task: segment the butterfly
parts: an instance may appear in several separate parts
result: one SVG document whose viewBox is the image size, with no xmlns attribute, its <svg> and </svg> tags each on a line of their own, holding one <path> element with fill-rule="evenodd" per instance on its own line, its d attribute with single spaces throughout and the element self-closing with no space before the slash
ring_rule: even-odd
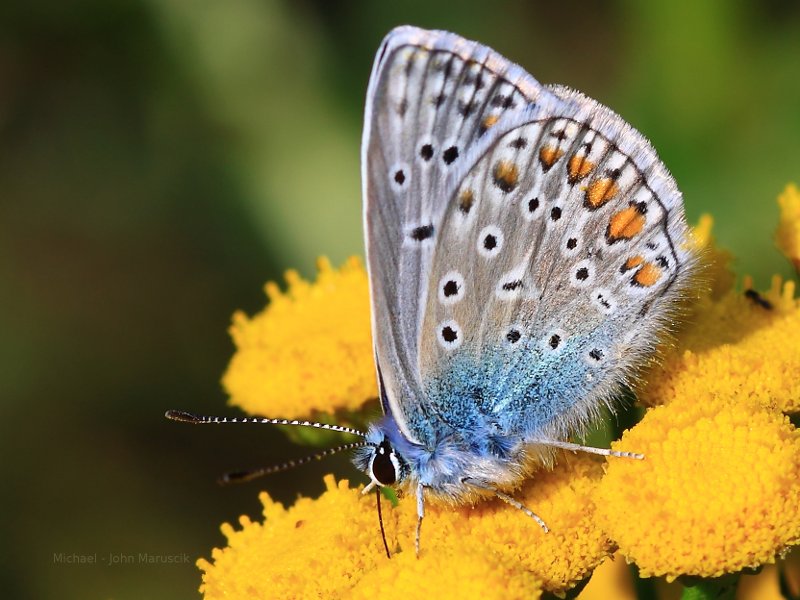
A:
<svg viewBox="0 0 800 600">
<path fill-rule="evenodd" d="M 542 84 L 488 47 L 451 33 L 404 26 L 390 31 L 377 52 L 368 87 L 361 154 L 365 231 L 376 370 L 384 416 L 365 433 L 341 426 L 277 419 L 200 417 L 171 410 L 168 417 L 191 422 L 263 422 L 313 426 L 361 435 L 364 440 L 322 453 L 355 447 L 354 463 L 371 478 L 366 490 L 393 485 L 414 493 L 418 512 L 416 547 L 418 553 L 426 497 L 435 496 L 456 505 L 494 495 L 524 511 L 547 530 L 545 522 L 508 493 L 540 466 L 551 462 L 556 448 L 640 459 L 642 455 L 581 446 L 567 441 L 584 431 L 636 375 L 672 322 L 696 264 L 688 243 L 681 192 L 648 141 L 614 112 L 578 92 L 563 86 Z"/>
</svg>

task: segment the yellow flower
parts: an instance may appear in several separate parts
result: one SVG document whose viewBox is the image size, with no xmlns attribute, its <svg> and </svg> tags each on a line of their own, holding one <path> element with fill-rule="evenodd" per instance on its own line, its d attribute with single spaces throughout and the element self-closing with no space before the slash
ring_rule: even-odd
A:
<svg viewBox="0 0 800 600">
<path fill-rule="evenodd" d="M 647 457 L 641 461 L 610 461 L 598 492 L 598 518 L 627 558 L 636 563 L 644 576 L 665 576 L 670 580 L 682 575 L 713 577 L 774 561 L 776 555 L 800 541 L 800 432 L 779 412 L 762 409 L 741 395 L 721 401 L 691 395 L 678 398 L 668 405 L 650 409 L 640 423 L 626 433 L 614 449 L 641 452 Z"/>
<path fill-rule="evenodd" d="M 269 302 L 265 310 L 250 319 L 237 311 L 230 330 L 237 350 L 222 381 L 230 396 L 230 402 L 250 414 L 287 418 L 307 417 L 316 413 L 328 413 L 334 410 L 357 410 L 369 399 L 377 397 L 376 377 L 372 350 L 368 285 L 365 269 L 357 258 L 350 258 L 340 270 L 334 270 L 326 259 L 319 259 L 319 274 L 316 283 L 305 282 L 294 270 L 286 273 L 288 289 L 284 294 L 272 281 L 265 286 Z"/>
<path fill-rule="evenodd" d="M 775 407 L 787 412 L 800 411 L 800 352 L 796 343 L 800 336 L 800 302 L 795 296 L 795 282 L 783 282 L 775 276 L 771 288 L 763 294 L 730 291 L 718 301 L 702 298 L 693 313 L 693 323 L 682 331 L 675 346 L 665 353 L 662 362 L 647 373 L 637 394 L 640 401 L 649 405 L 669 403 L 676 397 L 693 397 L 704 402 L 715 398 L 749 397 L 766 407 Z"/>
<path fill-rule="evenodd" d="M 796 341 L 800 336 L 800 301 L 795 296 L 795 282 L 774 277 L 771 288 L 762 294 L 755 291 L 749 278 L 745 278 L 742 292 L 733 289 L 733 276 L 728 268 L 729 255 L 715 248 L 711 234 L 712 219 L 704 216 L 694 231 L 693 239 L 701 254 L 701 275 L 711 286 L 710 293 L 700 295 L 692 307 L 676 339 L 670 340 L 662 354 L 660 362 L 649 369 L 636 385 L 638 400 L 647 405 L 665 404 L 677 397 L 692 397 L 706 399 L 746 396 L 767 407 L 775 407 L 786 412 L 800 411 L 800 354 Z"/>
<path fill-rule="evenodd" d="M 402 590 L 404 598 L 471 597 L 478 590 L 486 598 L 538 597 L 539 589 L 562 593 L 584 578 L 609 554 L 612 546 L 594 521 L 595 495 L 603 464 L 591 457 L 563 456 L 554 471 L 542 471 L 513 495 L 544 518 L 552 531 L 545 533 L 525 514 L 494 498 L 475 505 L 455 508 L 432 501 L 428 502 L 422 534 L 422 551 L 419 559 L 414 554 L 416 503 L 413 497 L 401 498 L 397 507 L 384 509 L 384 520 L 389 546 L 395 553 L 391 560 L 386 559 L 379 534 L 374 499 L 348 487 L 346 480 L 336 484 L 331 476 L 326 478 L 327 491 L 317 500 L 302 498 L 292 507 L 285 510 L 263 493 L 265 523 L 255 523 L 243 516 L 240 531 L 226 524 L 223 528 L 229 547 L 212 552 L 212 563 L 202 559 L 198 564 L 204 573 L 202 590 L 206 599 L 264 597 L 343 597 L 374 598 L 394 589 Z"/>
<path fill-rule="evenodd" d="M 358 491 L 349 488 L 346 480 L 336 483 L 330 475 L 325 481 L 327 490 L 319 499 L 301 498 L 289 509 L 271 500 L 268 494 L 262 492 L 260 499 L 264 506 L 265 524 L 254 522 L 244 516 L 240 518 L 241 529 L 237 530 L 225 523 L 221 530 L 228 540 L 227 548 L 212 550 L 212 564 L 202 558 L 197 564 L 204 572 L 201 590 L 207 600 L 250 598 L 337 598 L 353 586 L 364 573 L 374 569 L 386 559 L 379 533 L 371 497 L 362 497 Z"/>
<path fill-rule="evenodd" d="M 416 502 L 409 496 L 383 511 L 392 560 L 385 558 L 372 499 L 329 475 L 326 492 L 318 499 L 302 498 L 286 509 L 263 494 L 264 522 L 240 519 L 241 528 L 223 525 L 228 544 L 197 563 L 204 572 L 201 589 L 207 600 L 276 597 L 307 598 L 372 598 L 401 591 L 404 599 L 447 597 L 538 597 L 543 592 L 563 594 L 592 577 L 580 598 L 635 596 L 624 560 L 636 563 L 642 575 L 674 578 L 684 575 L 710 578 L 768 564 L 800 542 L 800 434 L 782 412 L 800 411 L 800 303 L 793 283 L 774 278 L 770 290 L 757 294 L 746 277 L 737 291 L 729 253 L 717 249 L 712 238 L 712 218 L 704 216 L 688 241 L 699 251 L 701 266 L 693 305 L 684 307 L 685 323 L 661 351 L 661 362 L 650 367 L 635 386 L 640 400 L 652 407 L 614 448 L 646 454 L 645 461 L 610 459 L 605 468 L 592 457 L 562 454 L 555 469 L 538 473 L 512 495 L 545 519 L 551 531 L 546 535 L 526 515 L 494 498 L 470 507 L 427 502 L 420 558 L 415 557 Z M 237 313 L 231 330 L 238 349 L 223 380 L 233 403 L 250 413 L 289 417 L 357 410 L 377 395 L 370 335 L 367 277 L 359 261 L 352 259 L 337 271 L 321 259 L 319 278 L 313 285 L 288 272 L 286 293 L 268 283 L 269 306 L 251 320 Z M 782 218 L 777 243 L 793 261 L 800 255 L 800 193 L 791 185 L 781 198 Z M 766 576 L 749 584 L 774 586 Z M 620 560 L 608 559 L 618 546 Z"/>
<path fill-rule="evenodd" d="M 457 544 L 445 551 L 427 552 L 425 557 L 418 559 L 413 552 L 404 552 L 396 555 L 373 571 L 366 573 L 364 577 L 346 598 L 370 600 L 382 597 L 396 597 L 405 600 L 430 600 L 438 598 L 475 598 L 488 599 L 527 598 L 535 600 L 541 597 L 541 585 L 533 574 L 507 562 L 497 555 L 487 553 L 479 549 L 461 547 Z"/>
<path fill-rule="evenodd" d="M 777 245 L 786 257 L 791 260 L 796 270 L 800 273 L 800 191 L 795 184 L 788 184 L 778 199 L 780 210 L 780 220 L 776 237 Z"/>
</svg>

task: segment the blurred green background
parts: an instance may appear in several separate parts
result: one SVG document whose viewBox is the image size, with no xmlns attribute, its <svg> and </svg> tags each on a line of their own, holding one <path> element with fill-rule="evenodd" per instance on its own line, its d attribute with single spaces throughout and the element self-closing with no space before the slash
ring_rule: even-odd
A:
<svg viewBox="0 0 800 600">
<path fill-rule="evenodd" d="M 253 312 L 263 307 L 262 285 L 292 266 L 311 276 L 316 255 L 327 254 L 337 263 L 352 253 L 361 254 L 359 152 L 363 100 L 373 55 L 386 31 L 401 23 L 449 29 L 492 46 L 544 81 L 568 84 L 613 107 L 651 139 L 683 189 L 690 221 L 707 211 L 715 214 L 717 238 L 738 256 L 737 268 L 765 287 L 772 272 L 790 273 L 771 242 L 777 217 L 775 197 L 787 181 L 800 179 L 800 8 L 791 1 L 529 2 L 377 2 L 279 1 L 96 0 L 84 2 L 6 1 L 0 7 L 0 362 L 3 473 L 0 586 L 4 598 L 195 598 L 200 578 L 193 561 L 224 542 L 217 526 L 242 514 L 259 515 L 258 491 L 267 488 L 281 501 L 322 490 L 321 474 L 329 470 L 353 476 L 345 457 L 241 487 L 217 488 L 214 477 L 225 471 L 305 454 L 271 429 L 194 428 L 164 421 L 162 412 L 171 407 L 232 414 L 218 381 L 233 350 L 226 331 L 235 308 Z M 106 564 L 108 554 L 189 555 L 187 564 L 163 566 Z M 96 565 L 56 564 L 57 553 L 98 556 Z"/>
</svg>

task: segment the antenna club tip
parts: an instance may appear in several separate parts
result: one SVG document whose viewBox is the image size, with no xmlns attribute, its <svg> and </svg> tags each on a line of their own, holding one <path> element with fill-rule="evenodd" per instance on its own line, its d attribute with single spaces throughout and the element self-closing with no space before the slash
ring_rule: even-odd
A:
<svg viewBox="0 0 800 600">
<path fill-rule="evenodd" d="M 257 469 L 252 471 L 241 471 L 231 472 L 224 474 L 217 479 L 217 484 L 223 486 L 239 483 L 242 483 L 254 479 L 260 475 L 260 473 Z"/>
<path fill-rule="evenodd" d="M 184 411 L 172 409 L 165 411 L 165 418 L 176 421 L 184 422 L 188 422 L 192 423 L 198 420 L 196 416 Z"/>
</svg>

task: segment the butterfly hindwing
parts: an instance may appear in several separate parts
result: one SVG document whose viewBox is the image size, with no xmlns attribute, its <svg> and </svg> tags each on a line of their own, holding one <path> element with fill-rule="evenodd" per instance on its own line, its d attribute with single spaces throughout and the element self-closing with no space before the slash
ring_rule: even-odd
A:
<svg viewBox="0 0 800 600">
<path fill-rule="evenodd" d="M 541 103 L 520 115 L 519 124 L 498 137 L 453 186 L 434 253 L 420 347 L 420 361 L 425 401 L 461 428 L 463 416 L 495 425 L 500 434 L 555 439 L 568 434 L 588 421 L 653 348 L 678 295 L 685 286 L 691 256 L 685 247 L 686 231 L 680 193 L 648 142 L 614 113 L 582 95 L 555 87 L 556 98 Z"/>
</svg>

